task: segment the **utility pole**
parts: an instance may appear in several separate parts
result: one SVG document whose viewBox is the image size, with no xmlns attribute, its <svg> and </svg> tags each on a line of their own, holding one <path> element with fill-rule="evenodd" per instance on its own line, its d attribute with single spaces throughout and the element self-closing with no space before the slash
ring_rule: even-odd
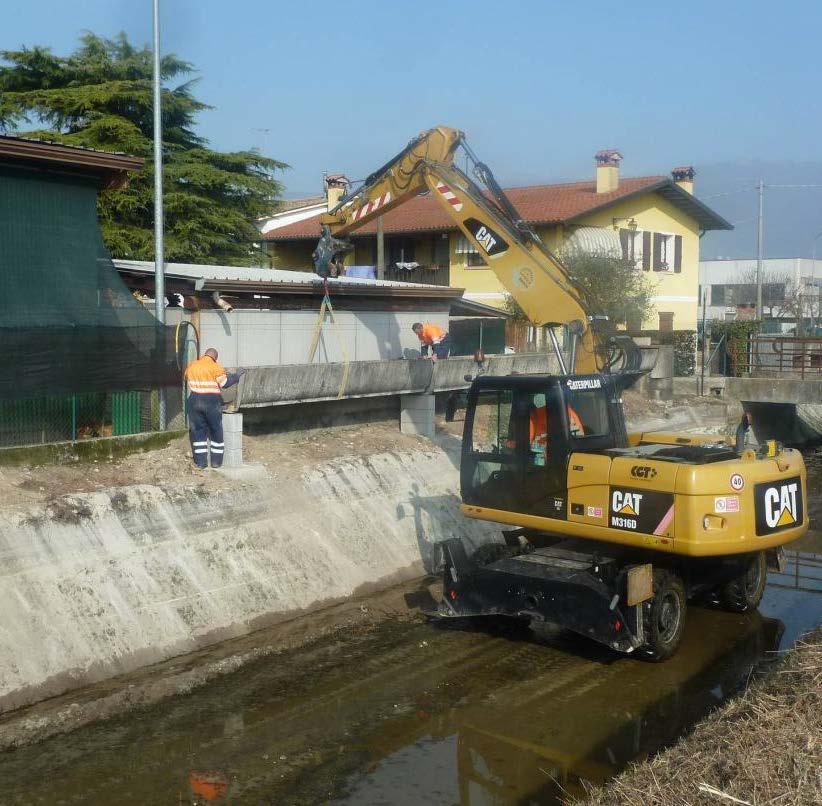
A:
<svg viewBox="0 0 822 806">
<path fill-rule="evenodd" d="M 816 285 L 816 248 L 818 240 L 822 237 L 822 230 L 815 235 L 812 248 L 812 263 L 811 272 L 812 270 L 811 308 L 810 312 L 812 325 L 812 335 L 816 337 L 817 322 L 819 315 L 820 298 L 819 291 Z"/>
<path fill-rule="evenodd" d="M 763 255 L 764 213 L 764 181 L 760 179 L 758 183 L 758 199 L 759 203 L 758 212 L 757 253 L 756 281 L 757 285 L 756 314 L 757 318 L 761 321 L 764 319 L 762 293 Z"/>
<path fill-rule="evenodd" d="M 380 281 L 385 279 L 385 258 L 384 241 L 383 218 L 381 214 L 377 219 L 377 277 Z"/>
<path fill-rule="evenodd" d="M 163 201 L 162 162 L 162 118 L 160 61 L 159 0 L 153 0 L 153 112 L 154 166 L 154 209 L 155 247 L 155 312 L 159 325 L 165 325 L 165 301 Z M 159 430 L 166 430 L 166 404 L 165 389 L 161 387 L 158 391 L 158 400 Z"/>
</svg>

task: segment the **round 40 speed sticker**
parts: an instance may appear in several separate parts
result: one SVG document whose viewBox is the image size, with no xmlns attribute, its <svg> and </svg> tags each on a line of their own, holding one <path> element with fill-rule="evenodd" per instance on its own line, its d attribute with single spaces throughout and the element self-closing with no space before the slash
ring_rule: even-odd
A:
<svg viewBox="0 0 822 806">
<path fill-rule="evenodd" d="M 730 485 L 735 491 L 739 491 L 743 489 L 745 485 L 745 481 L 741 474 L 737 473 L 733 473 L 730 478 Z"/>
</svg>

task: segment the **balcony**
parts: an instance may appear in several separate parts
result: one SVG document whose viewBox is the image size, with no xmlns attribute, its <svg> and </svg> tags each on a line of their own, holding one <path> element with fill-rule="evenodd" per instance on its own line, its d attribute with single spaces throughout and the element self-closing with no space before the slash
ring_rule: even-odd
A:
<svg viewBox="0 0 822 806">
<path fill-rule="evenodd" d="M 393 264 L 386 265 L 384 280 L 426 284 L 446 287 L 450 285 L 450 270 L 448 264 L 435 264 L 421 265 L 412 269 L 402 269 Z"/>
</svg>

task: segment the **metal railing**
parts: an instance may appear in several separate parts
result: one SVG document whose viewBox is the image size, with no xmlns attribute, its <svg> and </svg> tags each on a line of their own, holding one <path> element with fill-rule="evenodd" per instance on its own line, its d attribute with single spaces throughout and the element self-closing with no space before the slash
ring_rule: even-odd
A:
<svg viewBox="0 0 822 806">
<path fill-rule="evenodd" d="M 448 264 L 433 264 L 410 269 L 401 269 L 392 264 L 387 264 L 385 271 L 385 280 L 446 286 L 450 285 L 450 269 Z"/>
<path fill-rule="evenodd" d="M 759 335 L 751 338 L 747 366 L 742 368 L 746 374 L 765 376 L 787 376 L 800 379 L 811 378 L 817 379 L 822 378 L 822 337 L 792 337 Z"/>
<path fill-rule="evenodd" d="M 822 554 L 815 553 L 785 550 L 785 568 L 783 572 L 770 571 L 768 575 L 768 586 L 796 590 L 812 593 L 822 594 Z"/>
</svg>

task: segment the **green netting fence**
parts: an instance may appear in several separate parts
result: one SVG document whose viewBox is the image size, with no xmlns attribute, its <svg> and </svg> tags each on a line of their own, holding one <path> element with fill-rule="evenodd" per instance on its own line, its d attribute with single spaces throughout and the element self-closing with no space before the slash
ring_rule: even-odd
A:
<svg viewBox="0 0 822 806">
<path fill-rule="evenodd" d="M 129 435 L 155 430 L 159 427 L 157 391 L 134 391 L 108 393 L 102 392 L 8 400 L 0 400 L 0 447 L 31 445 L 62 441 L 77 441 L 92 438 Z"/>
<path fill-rule="evenodd" d="M 7 446 L 133 433 L 156 429 L 156 388 L 179 386 L 173 329 L 160 326 L 150 311 L 133 297 L 118 274 L 103 243 L 97 218 L 97 187 L 93 182 L 78 176 L 56 174 L 18 166 L 0 165 L 0 445 Z"/>
</svg>

